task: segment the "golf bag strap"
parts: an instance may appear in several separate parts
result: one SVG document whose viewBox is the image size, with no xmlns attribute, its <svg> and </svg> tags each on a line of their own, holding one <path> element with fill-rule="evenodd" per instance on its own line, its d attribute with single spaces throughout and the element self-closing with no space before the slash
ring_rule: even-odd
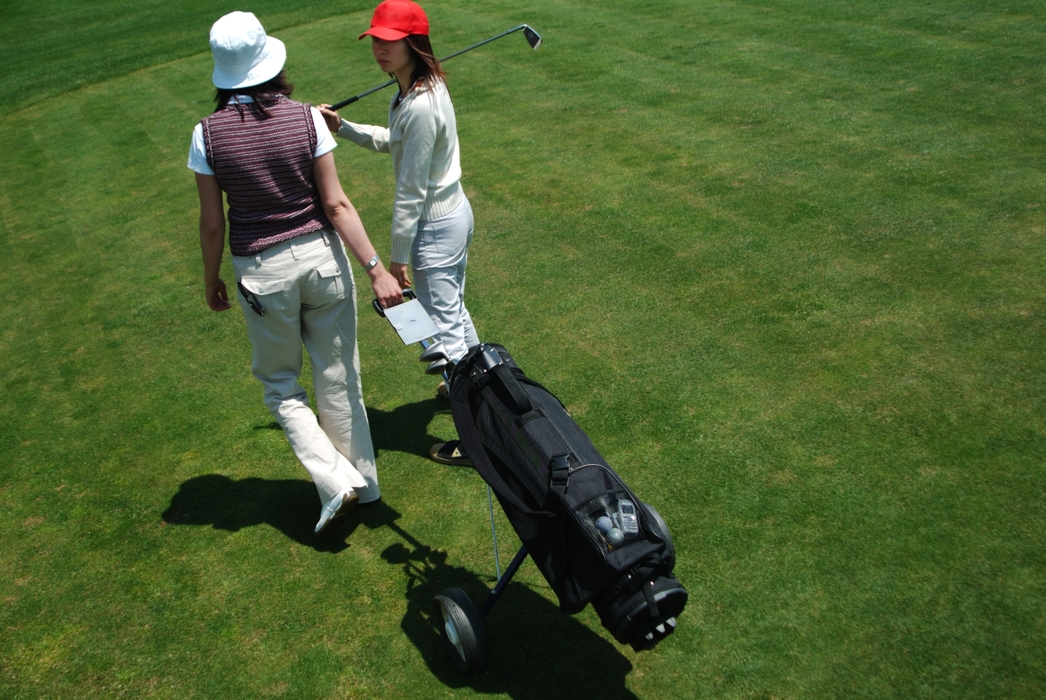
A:
<svg viewBox="0 0 1046 700">
<path fill-rule="evenodd" d="M 493 373 L 509 393 L 515 406 L 516 411 L 520 416 L 529 412 L 534 408 L 529 397 L 509 368 L 503 364 L 498 364 L 491 370 Z"/>
<path fill-rule="evenodd" d="M 600 596 L 604 601 L 623 600 L 642 590 L 645 598 L 653 610 L 657 610 L 656 600 L 653 593 L 652 582 L 658 575 L 670 573 L 659 554 L 653 554 L 629 568 L 628 575 L 623 577 Z"/>
<path fill-rule="evenodd" d="M 491 487 L 500 500 L 504 500 L 522 512 L 536 518 L 551 519 L 557 517 L 557 513 L 541 510 L 535 510 L 533 506 L 527 505 L 514 491 L 504 479 L 493 465 L 481 464 L 475 459 L 470 457 L 474 465 L 484 479 Z"/>
<path fill-rule="evenodd" d="M 499 497 L 524 512 L 540 518 L 555 518 L 556 513 L 534 509 L 532 505 L 527 505 L 513 490 L 490 461 L 485 452 L 472 456 L 473 449 L 468 444 L 474 441 L 477 445 L 487 446 L 482 436 L 471 421 L 464 421 L 460 423 L 456 422 L 460 436 L 466 444 L 466 449 L 474 466 L 483 478 L 493 489 Z M 504 422 L 514 436 L 519 429 L 512 422 L 510 417 L 503 414 L 505 408 L 498 400 L 488 385 L 481 389 L 480 394 L 494 409 L 495 414 Z M 538 458 L 532 453 L 527 455 L 532 462 Z M 524 448 L 526 442 L 517 440 L 517 444 Z"/>
<path fill-rule="evenodd" d="M 647 579 L 643 586 L 644 595 L 647 601 L 649 613 L 651 618 L 656 618 L 660 615 L 655 596 L 653 592 L 653 583 Z"/>
</svg>

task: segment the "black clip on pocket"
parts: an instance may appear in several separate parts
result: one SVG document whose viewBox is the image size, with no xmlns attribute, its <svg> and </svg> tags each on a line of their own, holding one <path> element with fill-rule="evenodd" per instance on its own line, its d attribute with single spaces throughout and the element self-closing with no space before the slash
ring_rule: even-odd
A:
<svg viewBox="0 0 1046 700">
<path fill-rule="evenodd" d="M 239 291 L 249 306 L 258 316 L 265 316 L 265 310 L 257 296 L 243 285 L 241 280 L 237 280 L 237 286 Z"/>
<path fill-rule="evenodd" d="M 569 477 L 569 455 L 554 455 L 551 460 L 549 482 L 550 489 L 562 500 L 567 490 Z"/>
</svg>

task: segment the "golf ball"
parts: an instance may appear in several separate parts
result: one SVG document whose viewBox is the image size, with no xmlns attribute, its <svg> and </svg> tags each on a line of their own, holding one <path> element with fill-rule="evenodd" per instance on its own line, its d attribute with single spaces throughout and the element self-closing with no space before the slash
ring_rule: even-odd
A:
<svg viewBox="0 0 1046 700">
<path fill-rule="evenodd" d="M 609 517 L 605 516 L 601 516 L 595 521 L 595 525 L 598 531 L 605 534 L 610 531 L 613 527 L 613 522 Z"/>
<path fill-rule="evenodd" d="M 610 544 L 616 546 L 621 544 L 624 542 L 625 538 L 623 531 L 617 528 L 611 528 L 606 534 L 607 539 Z"/>
</svg>

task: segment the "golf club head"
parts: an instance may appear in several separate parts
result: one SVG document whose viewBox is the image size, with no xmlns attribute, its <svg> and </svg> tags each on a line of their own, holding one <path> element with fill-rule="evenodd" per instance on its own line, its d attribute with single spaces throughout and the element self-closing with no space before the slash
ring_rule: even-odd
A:
<svg viewBox="0 0 1046 700">
<path fill-rule="evenodd" d="M 423 362 L 431 362 L 437 359 L 447 359 L 444 343 L 441 341 L 437 341 L 429 346 L 420 353 L 419 360 Z"/>
<path fill-rule="evenodd" d="M 523 32 L 531 48 L 535 50 L 541 46 L 542 40 L 540 35 L 528 25 L 524 25 Z"/>
<path fill-rule="evenodd" d="M 428 375 L 442 374 L 448 364 L 448 360 L 445 358 L 435 360 L 425 368 L 425 373 Z"/>
</svg>

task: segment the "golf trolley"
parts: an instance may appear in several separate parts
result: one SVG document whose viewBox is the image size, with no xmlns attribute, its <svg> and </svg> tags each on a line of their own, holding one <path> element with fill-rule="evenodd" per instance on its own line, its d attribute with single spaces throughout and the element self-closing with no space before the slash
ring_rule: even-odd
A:
<svg viewBox="0 0 1046 700">
<path fill-rule="evenodd" d="M 412 291 L 405 290 L 406 303 L 385 310 L 375 301 L 374 310 L 389 320 L 405 344 L 420 343 L 427 374 L 442 374 L 446 383 L 454 421 L 465 455 L 486 483 L 497 579 L 495 585 L 478 611 L 462 588 L 448 588 L 433 597 L 433 612 L 439 616 L 441 639 L 454 664 L 463 672 L 481 670 L 490 660 L 489 646 L 483 622 L 528 554 L 558 596 L 561 611 L 573 615 L 592 603 L 603 625 L 621 643 L 628 643 L 637 651 L 651 649 L 674 631 L 689 594 L 673 575 L 675 548 L 665 521 L 653 507 L 639 499 L 611 467 L 553 394 L 525 374 L 501 345 L 480 343 L 455 362 L 447 355 L 437 329 Z M 503 574 L 500 566 L 493 503 L 493 493 L 523 544 Z"/>
</svg>

